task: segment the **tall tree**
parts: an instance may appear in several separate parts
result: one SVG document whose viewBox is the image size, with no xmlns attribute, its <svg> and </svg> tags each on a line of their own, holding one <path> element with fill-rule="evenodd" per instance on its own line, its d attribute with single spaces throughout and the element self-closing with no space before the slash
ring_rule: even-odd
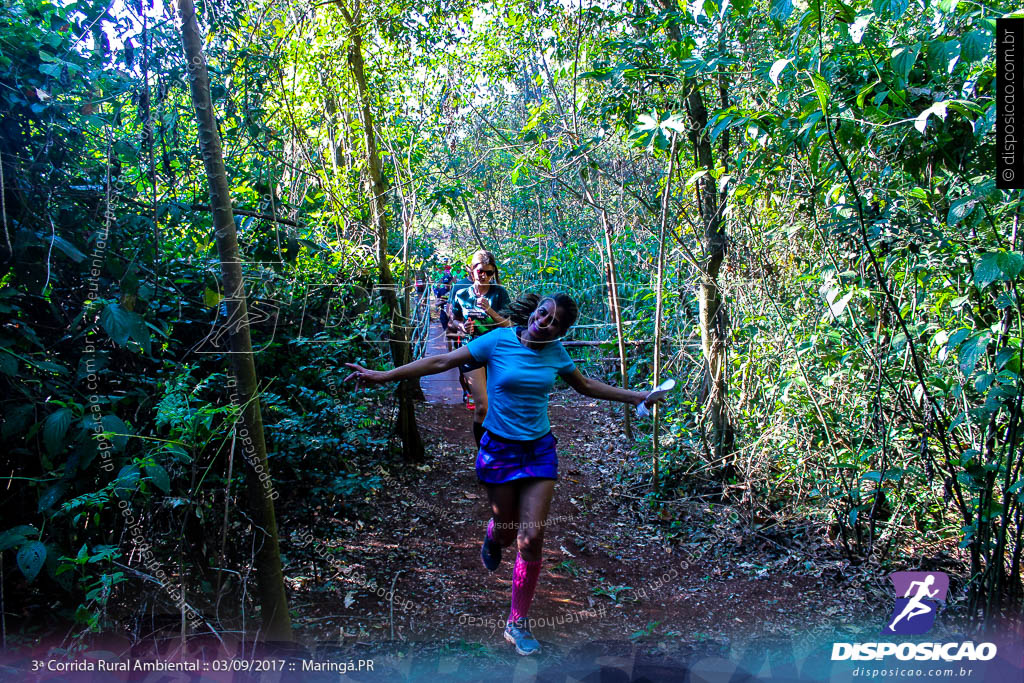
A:
<svg viewBox="0 0 1024 683">
<path fill-rule="evenodd" d="M 229 325 L 230 364 L 237 383 L 242 426 L 251 439 L 254 458 L 247 458 L 246 480 L 250 512 L 255 522 L 253 531 L 263 537 L 256 542 L 256 569 L 264 632 L 269 640 L 288 641 L 293 637 L 282 572 L 274 503 L 260 479 L 261 472 L 270 475 L 258 395 L 258 387 L 248 321 L 248 311 L 236 231 L 221 144 L 210 91 L 210 82 L 193 0 L 180 0 L 178 4 L 182 23 L 182 36 L 193 105 L 196 111 L 200 148 L 208 181 L 216 240 L 221 267 Z"/>
<path fill-rule="evenodd" d="M 375 124 L 365 72 L 362 45 L 362 18 L 359 0 L 356 0 L 351 10 L 340 2 L 336 2 L 349 28 L 348 62 L 357 88 L 358 104 L 362 119 L 369 186 L 371 215 L 376 234 L 380 289 L 389 311 L 391 333 L 389 343 L 394 365 L 399 366 L 411 361 L 410 332 L 406 323 L 408 317 L 397 294 L 397 287 L 390 269 L 388 259 L 388 190 L 376 139 Z M 408 461 L 420 462 L 424 456 L 424 447 L 415 421 L 414 382 L 407 380 L 399 383 L 396 395 L 398 403 L 397 430 L 402 441 L 403 458 Z"/>
<path fill-rule="evenodd" d="M 699 292 L 699 322 L 704 360 L 704 396 L 707 414 L 710 418 L 714 432 L 713 447 L 715 459 L 719 460 L 731 450 L 733 445 L 733 429 L 728 412 L 726 367 L 727 311 L 719 279 L 726 253 L 727 238 L 724 215 L 726 189 L 719 191 L 716 179 L 712 142 L 707 129 L 708 113 L 703 94 L 704 84 L 695 78 L 686 83 L 686 109 L 690 124 L 689 136 L 694 156 L 694 166 L 704 174 L 697 180 L 698 200 L 698 212 L 700 217 L 702 257 Z M 683 43 L 683 36 L 676 19 L 666 22 L 666 30 L 670 38 L 677 43 Z M 674 0 L 660 0 L 664 9 L 678 17 L 683 16 Z M 722 97 L 727 97 L 726 76 L 719 71 L 717 84 Z M 724 136 L 721 143 L 724 147 L 723 158 L 728 154 L 728 137 Z"/>
</svg>

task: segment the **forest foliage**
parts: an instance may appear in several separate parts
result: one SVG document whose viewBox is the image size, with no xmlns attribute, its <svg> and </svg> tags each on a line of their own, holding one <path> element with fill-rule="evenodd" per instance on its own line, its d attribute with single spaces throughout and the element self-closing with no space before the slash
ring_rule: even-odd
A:
<svg viewBox="0 0 1024 683">
<path fill-rule="evenodd" d="M 652 430 L 636 427 L 635 457 L 619 475 L 651 491 L 643 503 L 661 511 L 671 498 L 719 491 L 749 531 L 807 518 L 827 527 L 847 558 L 886 566 L 944 562 L 961 572 L 960 596 L 972 616 L 1020 609 L 1024 487 L 1021 451 L 1021 192 L 996 189 L 994 21 L 1014 8 L 956 0 L 742 0 L 593 2 L 422 0 L 302 3 L 282 1 L 198 6 L 241 254 L 278 515 L 309 527 L 316 504 L 351 512 L 370 502 L 381 481 L 371 466 L 401 453 L 388 422 L 400 402 L 382 390 L 368 397 L 340 385 L 344 361 L 386 365 L 412 311 L 411 280 L 483 247 L 495 252 L 510 292 L 567 290 L 581 300 L 581 320 L 570 339 L 602 342 L 574 352 L 592 375 L 639 388 L 655 378 L 651 342 L 659 343 L 660 375 L 677 377 L 681 385 Z M 155 603 L 174 613 L 166 586 L 179 587 L 211 628 L 222 628 L 245 609 L 242 585 L 253 533 L 238 491 L 247 467 L 236 454 L 238 402 L 233 400 L 224 344 L 226 306 L 178 19 L 163 2 L 11 0 L 0 12 L 0 160 L 3 206 L 0 362 L 4 489 L 0 502 L 6 590 L 27 610 L 38 593 L 60 596 L 59 617 L 95 631 Z M 375 205 L 366 113 L 379 155 L 384 214 Z M 139 572 L 165 577 L 163 593 L 139 593 Z M 380 286 L 383 264 L 394 279 L 394 302 Z"/>
</svg>

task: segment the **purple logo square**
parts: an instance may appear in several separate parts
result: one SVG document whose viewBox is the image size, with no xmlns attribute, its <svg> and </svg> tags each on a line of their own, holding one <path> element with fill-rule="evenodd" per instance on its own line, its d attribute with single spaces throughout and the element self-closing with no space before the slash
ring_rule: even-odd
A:
<svg viewBox="0 0 1024 683">
<path fill-rule="evenodd" d="M 938 603 L 946 601 L 949 585 L 949 576 L 942 572 L 895 572 L 889 576 L 894 585 L 896 598 L 893 612 L 888 624 L 882 633 L 887 634 L 913 635 L 924 634 L 932 628 L 935 619 Z"/>
</svg>

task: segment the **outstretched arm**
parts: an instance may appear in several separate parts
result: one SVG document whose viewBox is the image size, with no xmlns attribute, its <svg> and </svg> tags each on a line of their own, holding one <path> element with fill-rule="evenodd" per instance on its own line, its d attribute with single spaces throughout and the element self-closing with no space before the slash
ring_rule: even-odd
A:
<svg viewBox="0 0 1024 683">
<path fill-rule="evenodd" d="M 468 348 L 464 346 L 446 354 L 426 357 L 391 370 L 385 371 L 377 371 L 364 368 L 357 364 L 347 363 L 344 365 L 354 371 L 344 379 L 346 381 L 353 380 L 376 383 L 382 383 L 405 380 L 439 373 L 462 364 L 470 363 L 474 360 Z"/>
<path fill-rule="evenodd" d="M 576 368 L 571 375 L 562 375 L 567 383 L 578 392 L 586 396 L 599 399 L 615 401 L 636 405 L 644 401 L 647 396 L 647 392 L 637 392 L 609 385 L 598 380 L 586 377 Z"/>
</svg>

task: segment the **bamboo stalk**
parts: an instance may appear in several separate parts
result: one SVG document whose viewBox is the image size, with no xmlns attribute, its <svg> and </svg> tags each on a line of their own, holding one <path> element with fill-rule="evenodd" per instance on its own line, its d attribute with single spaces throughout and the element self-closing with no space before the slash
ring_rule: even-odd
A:
<svg viewBox="0 0 1024 683">
<path fill-rule="evenodd" d="M 677 139 L 676 134 L 672 133 L 668 169 L 662 201 L 659 229 L 659 245 L 657 261 L 656 286 L 655 334 L 653 359 L 654 387 L 660 385 L 661 363 L 662 320 L 664 309 L 664 286 L 665 252 L 669 200 L 671 195 L 671 183 L 674 167 Z M 653 474 L 652 487 L 658 491 L 659 463 L 659 438 L 660 416 L 659 406 L 655 404 L 652 409 L 653 429 L 653 439 L 652 458 Z"/>
</svg>

